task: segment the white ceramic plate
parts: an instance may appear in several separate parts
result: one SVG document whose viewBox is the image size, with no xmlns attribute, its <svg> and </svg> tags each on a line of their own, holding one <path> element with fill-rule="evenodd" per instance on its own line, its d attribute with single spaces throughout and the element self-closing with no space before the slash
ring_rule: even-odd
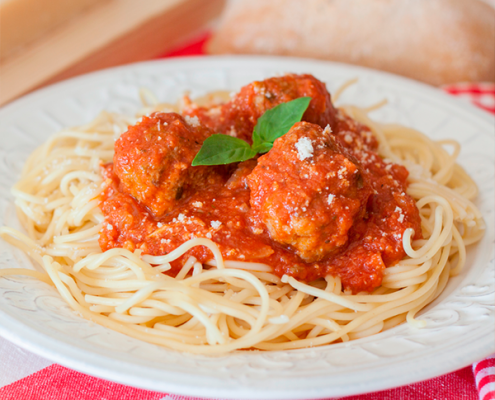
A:
<svg viewBox="0 0 495 400">
<path fill-rule="evenodd" d="M 102 109 L 133 114 L 139 107 L 138 88 L 148 87 L 163 101 L 174 102 L 188 89 L 194 97 L 218 89 L 235 90 L 252 81 L 287 72 L 307 72 L 326 82 L 331 92 L 349 78 L 359 77 L 359 83 L 345 92 L 341 102 L 369 105 L 386 97 L 390 104 L 371 115 L 377 120 L 397 122 L 417 128 L 434 138 L 454 138 L 462 144 L 460 162 L 477 182 L 481 191 L 477 203 L 486 219 L 487 231 L 481 242 L 470 248 L 467 266 L 461 275 L 450 281 L 444 293 L 422 313 L 429 325 L 420 331 L 404 325 L 371 337 L 343 344 L 286 352 L 238 352 L 227 356 L 214 358 L 184 354 L 141 342 L 79 318 L 65 304 L 51 287 L 30 278 L 14 277 L 0 280 L 0 335 L 20 346 L 63 365 L 102 378 L 152 390 L 196 396 L 245 399 L 308 399 L 348 395 L 380 390 L 407 384 L 451 372 L 495 352 L 494 317 L 495 290 L 494 247 L 494 122 L 491 116 L 428 86 L 391 75 L 346 65 L 298 59 L 254 57 L 201 57 L 141 63 L 98 72 L 61 83 L 24 97 L 0 110 L 0 225 L 18 226 L 9 189 L 18 177 L 24 161 L 32 150 L 60 128 L 88 122 Z M 32 266 L 28 257 L 0 240 L 0 268 Z"/>
</svg>

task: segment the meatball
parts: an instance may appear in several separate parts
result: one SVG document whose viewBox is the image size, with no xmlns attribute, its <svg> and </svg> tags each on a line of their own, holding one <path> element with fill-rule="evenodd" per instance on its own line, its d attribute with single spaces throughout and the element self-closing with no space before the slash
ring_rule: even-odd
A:
<svg viewBox="0 0 495 400">
<path fill-rule="evenodd" d="M 251 143 L 252 133 L 258 119 L 268 110 L 282 103 L 288 102 L 297 98 L 308 96 L 313 98 L 301 120 L 317 124 L 323 128 L 329 125 L 333 128 L 335 125 L 336 111 L 331 102 L 330 96 L 324 84 L 311 75 L 303 75 L 289 74 L 284 76 L 267 79 L 263 81 L 256 81 L 242 88 L 238 94 L 230 101 L 223 105 L 210 108 L 187 106 L 185 113 L 192 116 L 197 116 L 201 122 L 215 131 L 237 137 Z"/>
<path fill-rule="evenodd" d="M 114 171 L 120 180 L 123 192 L 132 196 L 149 209 L 156 217 L 160 217 L 173 207 L 179 199 L 188 195 L 194 187 L 203 182 L 217 179 L 214 169 L 206 167 L 192 167 L 191 163 L 204 141 L 212 133 L 209 129 L 201 126 L 197 119 L 188 117 L 184 118 L 176 113 L 156 113 L 143 117 L 141 122 L 128 128 L 115 143 Z"/>
<path fill-rule="evenodd" d="M 247 178 L 250 190 L 251 218 L 254 233 L 261 234 L 266 227 L 271 239 L 291 249 L 306 263 L 316 262 L 342 249 L 348 243 L 348 232 L 356 219 L 362 219 L 366 210 L 366 203 L 371 191 L 370 185 L 364 180 L 357 162 L 343 155 L 339 146 L 332 138 L 330 128 L 323 129 L 318 125 L 305 122 L 301 122 L 294 125 L 288 133 L 275 141 L 272 149 L 258 159 L 258 164 Z"/>
</svg>

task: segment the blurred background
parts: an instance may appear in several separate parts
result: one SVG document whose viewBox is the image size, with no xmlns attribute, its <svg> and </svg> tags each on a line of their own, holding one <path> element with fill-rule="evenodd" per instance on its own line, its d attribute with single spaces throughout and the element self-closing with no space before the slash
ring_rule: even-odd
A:
<svg viewBox="0 0 495 400">
<path fill-rule="evenodd" d="M 37 88 L 80 74 L 127 63 L 177 55 L 198 54 L 257 54 L 308 57 L 361 65 L 398 74 L 437 86 L 467 82 L 495 82 L 495 0 L 225 0 L 0 0 L 0 106 Z"/>
</svg>

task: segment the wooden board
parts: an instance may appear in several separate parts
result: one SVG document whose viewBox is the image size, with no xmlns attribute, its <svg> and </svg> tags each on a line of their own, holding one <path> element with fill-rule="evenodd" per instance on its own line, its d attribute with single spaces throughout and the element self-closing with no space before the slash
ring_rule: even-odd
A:
<svg viewBox="0 0 495 400">
<path fill-rule="evenodd" d="M 62 25 L 71 19 L 76 17 L 93 6 L 101 5 L 101 3 L 109 0 L 23 0 L 0 0 L 0 61 L 3 61 L 12 56 L 55 28 Z"/>
<path fill-rule="evenodd" d="M 0 106 L 34 89 L 80 74 L 99 69 L 152 58 L 164 53 L 195 33 L 199 32 L 222 11 L 225 0 L 111 0 L 91 9 L 46 35 L 22 52 L 0 63 Z"/>
</svg>

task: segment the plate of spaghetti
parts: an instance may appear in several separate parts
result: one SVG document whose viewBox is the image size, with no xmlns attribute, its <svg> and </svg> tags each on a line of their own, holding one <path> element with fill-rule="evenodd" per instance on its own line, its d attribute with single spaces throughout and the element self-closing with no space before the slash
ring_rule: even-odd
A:
<svg viewBox="0 0 495 400">
<path fill-rule="evenodd" d="M 260 57 L 203 57 L 140 63 L 85 75 L 30 94 L 0 110 L 0 334 L 24 348 L 82 372 L 146 389 L 206 397 L 276 399 L 302 399 L 349 395 L 400 386 L 456 370 L 494 352 L 494 152 L 493 120 L 490 116 L 425 85 L 388 74 L 342 64 L 286 58 Z"/>
</svg>

